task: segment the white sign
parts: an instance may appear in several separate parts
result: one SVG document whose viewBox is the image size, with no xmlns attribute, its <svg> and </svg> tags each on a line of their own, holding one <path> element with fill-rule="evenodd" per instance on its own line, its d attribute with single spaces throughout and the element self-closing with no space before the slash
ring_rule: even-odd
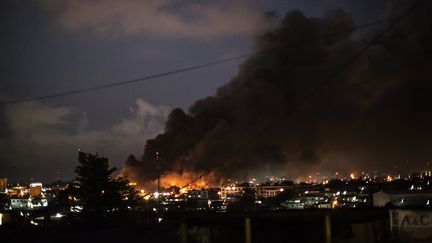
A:
<svg viewBox="0 0 432 243">
<path fill-rule="evenodd" d="M 410 210 L 394 209 L 390 209 L 390 221 L 392 234 L 394 238 L 401 239 L 411 239 L 409 240 L 418 239 L 432 239 L 432 211 L 428 210 Z"/>
<path fill-rule="evenodd" d="M 401 210 L 395 209 L 397 210 L 391 210 L 390 217 L 392 229 L 393 227 L 402 228 L 432 228 L 432 211 L 412 210 Z"/>
</svg>

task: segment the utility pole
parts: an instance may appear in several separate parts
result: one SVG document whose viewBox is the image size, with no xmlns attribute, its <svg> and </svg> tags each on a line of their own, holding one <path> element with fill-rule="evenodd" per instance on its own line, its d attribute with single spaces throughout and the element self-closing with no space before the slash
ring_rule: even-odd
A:
<svg viewBox="0 0 432 243">
<path fill-rule="evenodd" d="M 156 160 L 157 177 L 157 193 L 159 199 L 160 196 L 160 173 L 161 169 L 160 160 L 160 154 L 157 150 L 155 154 Z"/>
</svg>

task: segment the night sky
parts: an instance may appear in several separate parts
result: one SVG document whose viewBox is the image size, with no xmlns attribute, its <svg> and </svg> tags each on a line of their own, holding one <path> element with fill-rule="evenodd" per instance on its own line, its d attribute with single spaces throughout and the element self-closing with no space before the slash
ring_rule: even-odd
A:
<svg viewBox="0 0 432 243">
<path fill-rule="evenodd" d="M 39 96 L 127 80 L 227 58 L 257 50 L 256 38 L 274 27 L 265 17 L 267 11 L 276 11 L 282 19 L 288 11 L 299 10 L 307 17 L 320 17 L 335 9 L 340 9 L 349 14 L 356 25 L 375 21 L 384 18 L 391 9 L 390 5 L 406 9 L 412 1 L 360 1 L 272 0 L 228 1 L 194 0 L 189 1 L 167 0 L 160 1 L 116 0 L 87 1 L 83 0 L 43 0 L 25 1 L 3 0 L 0 4 L 0 102 Z M 122 168 L 127 157 L 131 154 L 141 157 L 147 140 L 153 138 L 164 130 L 166 120 L 172 109 L 179 107 L 186 111 L 195 101 L 216 94 L 217 88 L 228 84 L 233 76 L 237 75 L 241 61 L 235 61 L 220 65 L 134 84 L 99 91 L 35 101 L 0 106 L 0 177 L 6 177 L 11 181 L 37 181 L 50 182 L 59 177 L 64 180 L 72 179 L 78 151 L 96 152 L 110 158 L 112 165 Z M 381 102 L 399 104 L 399 97 L 414 100 L 413 107 L 419 108 L 409 122 L 399 124 L 387 132 L 400 131 L 401 127 L 416 126 L 415 120 L 423 120 L 418 126 L 422 138 L 416 141 L 416 131 L 403 129 L 401 136 L 393 136 L 397 140 L 410 139 L 409 150 L 400 157 L 386 161 L 381 159 L 383 164 L 377 164 L 377 160 L 365 161 L 369 156 L 363 156 L 355 153 L 380 153 L 376 149 L 365 146 L 355 152 L 348 148 L 352 161 L 347 156 L 341 156 L 337 165 L 346 169 L 391 169 L 395 163 L 405 163 L 413 157 L 413 168 L 419 168 L 428 161 L 430 141 L 424 139 L 431 131 L 422 129 L 430 119 L 430 101 L 419 98 L 408 91 L 402 94 L 397 93 Z M 379 115 L 382 111 L 378 109 L 359 119 L 382 119 Z M 324 170 L 329 156 L 312 163 L 318 169 Z M 417 60 L 424 67 L 430 67 L 430 54 Z M 352 34 L 352 39 L 361 39 L 368 35 L 364 30 Z M 371 72 L 367 78 L 373 80 L 379 78 L 379 70 L 366 70 Z M 383 150 L 402 149 L 400 142 L 396 147 L 383 146 Z M 423 31 L 431 34 L 430 25 L 422 25 Z M 397 110 L 388 113 L 388 119 L 396 117 Z M 430 85 L 411 87 L 414 92 Z M 374 135 L 379 127 L 374 127 L 367 131 Z M 412 111 L 409 101 L 403 110 Z M 327 150 L 335 144 L 325 142 Z M 381 141 L 385 144 L 393 140 L 388 138 Z M 330 166 L 328 170 L 334 171 L 339 168 Z M 374 50 L 375 56 L 380 56 L 379 50 Z M 414 62 L 409 65 L 417 67 L 418 63 Z M 327 117 L 325 111 L 319 116 Z M 333 130 L 338 131 L 339 127 L 335 125 Z M 321 144 L 322 139 L 313 141 Z M 340 157 L 329 157 L 336 160 Z M 406 56 L 410 56 L 408 48 Z"/>
</svg>

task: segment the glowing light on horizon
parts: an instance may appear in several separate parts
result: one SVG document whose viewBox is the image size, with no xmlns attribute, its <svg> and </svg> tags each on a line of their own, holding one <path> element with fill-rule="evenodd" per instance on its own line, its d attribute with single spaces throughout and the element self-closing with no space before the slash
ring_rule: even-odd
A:
<svg viewBox="0 0 432 243">
<path fill-rule="evenodd" d="M 335 199 L 332 203 L 332 208 L 336 208 L 338 205 L 338 201 L 336 200 Z"/>
</svg>

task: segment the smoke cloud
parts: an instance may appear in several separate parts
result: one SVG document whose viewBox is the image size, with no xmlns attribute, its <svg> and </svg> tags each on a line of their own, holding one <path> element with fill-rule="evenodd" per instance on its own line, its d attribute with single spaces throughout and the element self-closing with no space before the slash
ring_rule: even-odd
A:
<svg viewBox="0 0 432 243">
<path fill-rule="evenodd" d="M 196 101 L 187 112 L 175 108 L 168 117 L 164 132 L 147 141 L 142 158 L 129 157 L 124 170 L 130 177 L 139 180 L 152 180 L 156 178 L 155 151 L 161 152 L 162 157 L 160 162 L 164 173 L 190 171 L 213 174 L 220 177 L 246 178 L 253 175 L 294 175 L 311 171 L 390 170 L 395 164 L 410 163 L 410 169 L 420 168 L 431 159 L 432 115 L 430 93 L 432 86 L 429 71 L 432 67 L 432 16 L 430 8 L 421 8 L 406 18 L 346 70 L 338 75 L 328 86 L 296 110 L 294 114 L 281 120 L 256 141 L 232 158 L 228 156 L 244 145 L 275 118 L 281 115 L 364 47 L 384 26 L 364 32 L 359 36 L 348 33 L 323 37 L 326 33 L 340 32 L 354 27 L 352 16 L 342 10 L 330 11 L 321 18 L 307 17 L 300 11 L 289 12 L 281 19 L 278 27 L 256 38 L 255 51 L 275 50 L 252 56 L 241 65 L 238 73 L 229 83 L 218 89 L 215 95 Z M 394 5 L 386 12 L 387 17 L 394 17 L 400 13 Z"/>
<path fill-rule="evenodd" d="M 250 35 L 264 27 L 263 17 L 251 6 L 249 1 L 217 1 L 217 3 L 210 1 L 201 2 L 172 0 L 124 0 L 120 1 L 114 0 L 98 0 L 94 1 L 80 0 L 37 0 L 41 5 L 55 14 L 56 21 L 65 29 L 71 31 L 89 31 L 100 36 L 143 36 L 153 38 L 196 38 L 200 39 L 217 38 L 227 36 Z"/>
</svg>

